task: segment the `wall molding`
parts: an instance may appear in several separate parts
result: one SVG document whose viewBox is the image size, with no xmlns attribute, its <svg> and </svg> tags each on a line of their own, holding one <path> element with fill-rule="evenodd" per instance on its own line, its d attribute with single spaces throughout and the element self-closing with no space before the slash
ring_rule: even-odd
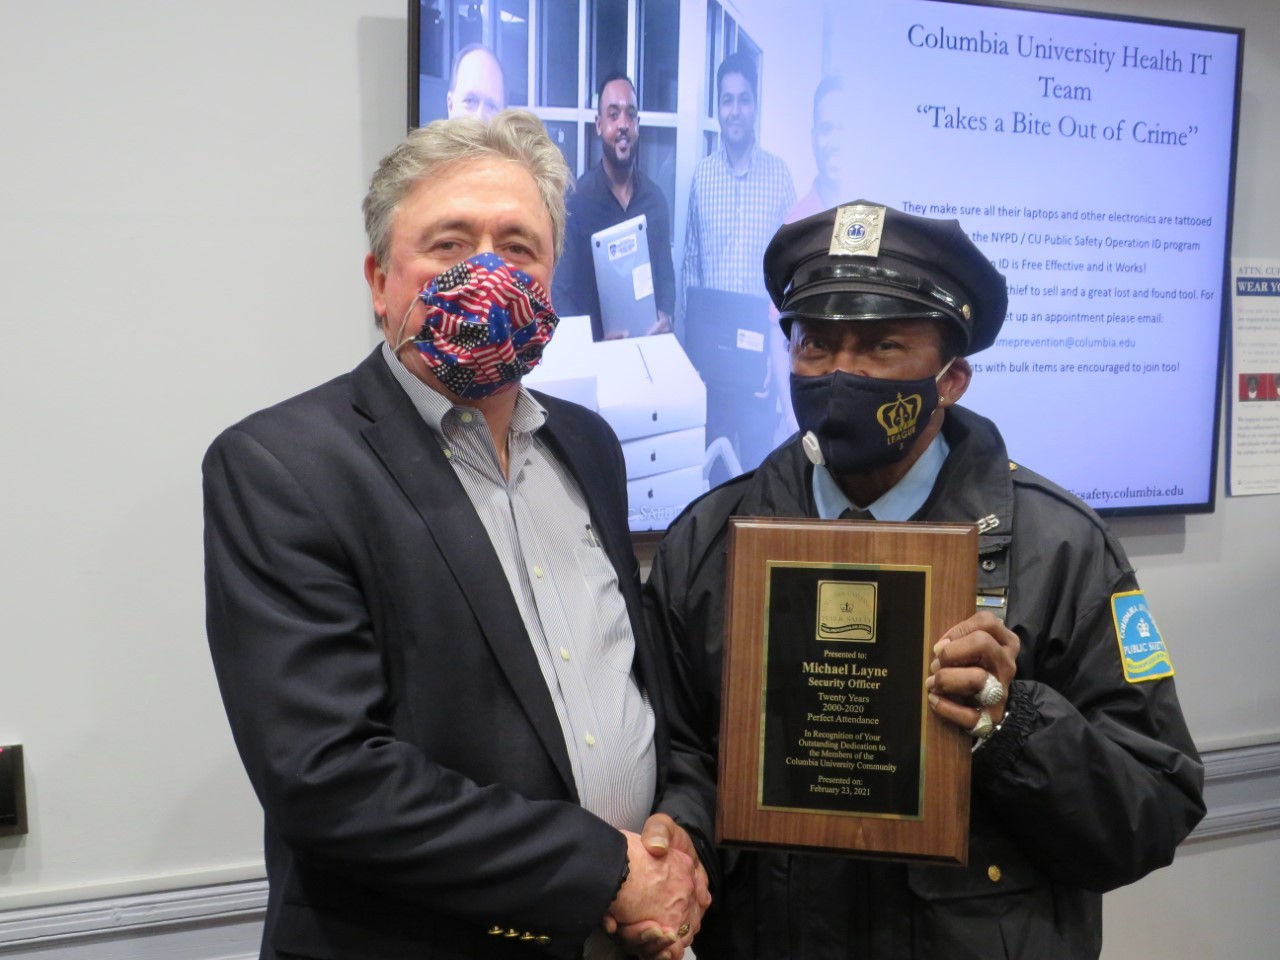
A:
<svg viewBox="0 0 1280 960">
<path fill-rule="evenodd" d="M 114 933 L 162 928 L 184 924 L 225 922 L 251 918 L 260 921 L 265 910 L 267 891 L 266 879 L 198 888 L 28 908 L 0 912 L 0 956 L 9 944 L 39 942 L 43 944 L 98 936 L 107 932 Z"/>
<path fill-rule="evenodd" d="M 108 957 L 128 957 L 140 960 L 254 960 L 266 905 L 267 881 L 251 880 L 162 892 L 0 911 L 0 957 L 39 956 L 40 960 L 101 960 Z M 1189 843 L 1280 828 L 1280 742 L 1205 752 L 1207 816 L 1189 838 Z"/>
<path fill-rule="evenodd" d="M 1204 752 L 1207 815 L 1189 837 L 1189 842 L 1262 831 L 1280 827 L 1280 742 Z"/>
</svg>

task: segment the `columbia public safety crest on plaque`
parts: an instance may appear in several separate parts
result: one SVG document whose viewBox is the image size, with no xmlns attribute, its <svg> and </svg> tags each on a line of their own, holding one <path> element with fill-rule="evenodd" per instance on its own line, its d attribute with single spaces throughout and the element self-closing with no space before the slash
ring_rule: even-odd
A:
<svg viewBox="0 0 1280 960">
<path fill-rule="evenodd" d="M 851 204 L 838 208 L 829 251 L 829 255 L 860 256 L 878 257 L 886 209 L 882 206 L 863 204 Z"/>
<path fill-rule="evenodd" d="M 824 640 L 874 642 L 876 638 L 876 618 L 877 584 L 873 582 L 840 581 L 820 580 L 818 584 L 818 602 L 817 639 Z"/>
</svg>

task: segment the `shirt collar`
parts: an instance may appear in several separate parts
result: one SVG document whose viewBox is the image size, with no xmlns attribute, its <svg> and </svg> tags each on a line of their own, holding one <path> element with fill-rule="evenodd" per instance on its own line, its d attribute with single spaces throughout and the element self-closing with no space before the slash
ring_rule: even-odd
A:
<svg viewBox="0 0 1280 960">
<path fill-rule="evenodd" d="M 950 452 L 949 446 L 940 432 L 908 471 L 893 487 L 864 509 L 876 520 L 896 521 L 908 520 L 924 505 Z M 818 517 L 822 519 L 836 519 L 847 509 L 859 509 L 843 492 L 830 472 L 823 464 L 814 467 L 811 484 Z"/>
<path fill-rule="evenodd" d="M 443 422 L 452 413 L 460 413 L 470 409 L 464 405 L 454 404 L 443 394 L 431 388 L 416 377 L 399 359 L 386 341 L 382 345 L 382 356 L 394 377 L 407 394 L 424 421 L 437 437 L 443 438 Z M 510 428 L 513 432 L 533 433 L 545 423 L 547 416 L 546 411 L 522 384 L 517 384 L 518 394 Z"/>
<path fill-rule="evenodd" d="M 758 141 L 754 141 L 749 149 L 747 163 L 743 173 L 737 174 L 734 170 L 732 163 L 729 159 L 727 149 L 722 145 L 719 149 L 719 155 L 725 167 L 731 175 L 736 176 L 744 177 L 750 174 L 754 166 L 755 159 L 760 149 Z"/>
</svg>

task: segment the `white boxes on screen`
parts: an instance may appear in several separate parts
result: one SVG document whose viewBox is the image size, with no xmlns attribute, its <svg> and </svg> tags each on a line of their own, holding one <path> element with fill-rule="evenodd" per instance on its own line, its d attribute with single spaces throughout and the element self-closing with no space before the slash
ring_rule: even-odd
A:
<svg viewBox="0 0 1280 960">
<path fill-rule="evenodd" d="M 674 335 L 669 334 L 592 343 L 588 318 L 563 318 L 539 366 L 524 380 L 527 386 L 598 410 L 620 439 L 626 464 L 630 527 L 633 531 L 664 530 L 689 501 L 708 489 L 702 475 L 705 449 L 706 389 Z"/>
</svg>

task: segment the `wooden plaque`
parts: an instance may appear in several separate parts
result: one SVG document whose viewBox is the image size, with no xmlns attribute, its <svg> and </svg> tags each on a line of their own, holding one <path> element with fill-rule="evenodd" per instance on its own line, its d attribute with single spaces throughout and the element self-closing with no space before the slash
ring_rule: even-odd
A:
<svg viewBox="0 0 1280 960">
<path fill-rule="evenodd" d="M 734 518 L 729 535 L 716 842 L 735 845 L 805 849 L 861 856 L 960 864 L 967 862 L 971 737 L 929 710 L 925 688 L 934 644 L 948 628 L 974 614 L 978 534 L 974 525 Z"/>
</svg>

